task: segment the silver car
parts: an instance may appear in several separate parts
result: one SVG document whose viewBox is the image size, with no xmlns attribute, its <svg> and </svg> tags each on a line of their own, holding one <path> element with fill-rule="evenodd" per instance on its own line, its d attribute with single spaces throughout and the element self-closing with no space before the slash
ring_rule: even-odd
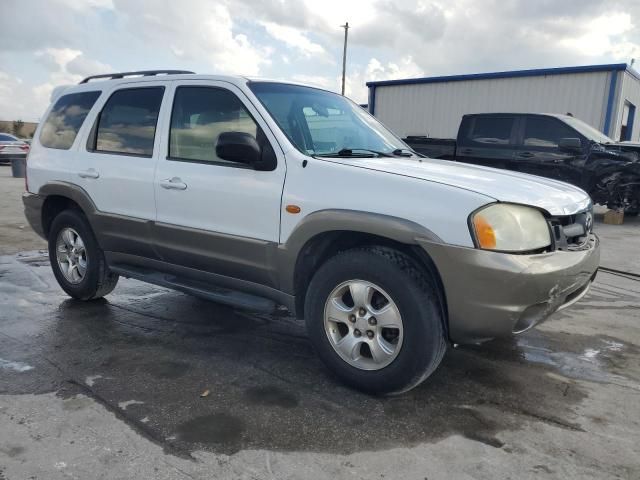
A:
<svg viewBox="0 0 640 480">
<path fill-rule="evenodd" d="M 12 159 L 25 159 L 30 148 L 28 143 L 10 134 L 4 133 L 0 133 L 0 163 L 10 163 Z"/>
</svg>

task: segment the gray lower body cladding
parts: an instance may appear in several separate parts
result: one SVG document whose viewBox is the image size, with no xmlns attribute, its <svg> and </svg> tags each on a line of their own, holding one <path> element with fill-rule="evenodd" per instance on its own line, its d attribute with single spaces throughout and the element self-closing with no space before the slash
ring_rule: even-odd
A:
<svg viewBox="0 0 640 480">
<path fill-rule="evenodd" d="M 294 313 L 295 295 L 293 281 L 297 256 L 309 238 L 328 229 L 350 230 L 368 231 L 407 244 L 418 244 L 431 256 L 440 276 L 445 294 L 450 339 L 457 343 L 470 343 L 521 332 L 543 321 L 556 311 L 574 302 L 586 293 L 599 265 L 599 245 L 597 237 L 591 236 L 586 249 L 579 251 L 561 251 L 532 255 L 516 255 L 448 245 L 422 228 L 396 218 L 393 224 L 385 216 L 343 211 L 326 211 L 311 215 L 285 245 L 254 239 L 169 225 L 98 212 L 84 190 L 57 185 L 54 194 L 60 189 L 79 204 L 89 219 L 101 246 L 107 253 L 108 263 L 136 265 L 266 297 L 285 305 Z M 46 196 L 24 193 L 25 216 L 35 231 L 43 236 L 42 209 Z"/>
<path fill-rule="evenodd" d="M 42 222 L 42 208 L 46 197 L 41 195 L 26 192 L 22 195 L 23 200 L 25 216 L 31 227 L 37 234 L 46 240 Z"/>
<path fill-rule="evenodd" d="M 542 322 L 555 312 L 573 303 L 586 293 L 598 269 L 600 257 L 599 240 L 595 235 L 591 235 L 586 249 L 578 251 L 560 251 L 531 255 L 508 254 L 421 241 L 422 246 L 432 258 L 441 276 L 447 302 L 450 339 L 456 343 L 471 343 L 522 332 Z"/>
</svg>

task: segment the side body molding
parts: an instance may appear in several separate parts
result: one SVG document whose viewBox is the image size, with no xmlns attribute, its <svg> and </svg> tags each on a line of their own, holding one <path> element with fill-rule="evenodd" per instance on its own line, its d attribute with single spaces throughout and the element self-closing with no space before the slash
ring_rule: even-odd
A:
<svg viewBox="0 0 640 480">
<path fill-rule="evenodd" d="M 280 289 L 284 292 L 294 295 L 296 264 L 301 253 L 310 240 L 322 233 L 347 231 L 365 233 L 386 238 L 410 245 L 419 245 L 419 239 L 435 243 L 442 243 L 441 239 L 430 230 L 416 223 L 401 218 L 383 214 L 342 209 L 329 209 L 318 211 L 310 214 L 303 219 L 292 232 L 285 243 L 279 245 L 278 252 L 278 269 L 280 280 Z"/>
</svg>

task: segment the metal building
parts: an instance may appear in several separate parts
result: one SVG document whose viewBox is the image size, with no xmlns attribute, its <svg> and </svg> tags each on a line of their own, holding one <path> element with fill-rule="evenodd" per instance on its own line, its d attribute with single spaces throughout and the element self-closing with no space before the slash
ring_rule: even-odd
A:
<svg viewBox="0 0 640 480">
<path fill-rule="evenodd" d="M 462 115 L 470 113 L 496 112 L 569 113 L 593 126 L 616 140 L 640 141 L 640 112 L 636 107 L 640 107 L 640 74 L 624 64 L 601 65 L 540 69 L 369 82 L 369 111 L 400 136 L 415 135 L 425 135 L 436 138 L 455 138 Z"/>
</svg>

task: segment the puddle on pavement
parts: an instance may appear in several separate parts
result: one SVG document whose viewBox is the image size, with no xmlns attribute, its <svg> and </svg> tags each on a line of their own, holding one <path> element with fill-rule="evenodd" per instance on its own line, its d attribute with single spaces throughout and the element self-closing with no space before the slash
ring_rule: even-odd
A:
<svg viewBox="0 0 640 480">
<path fill-rule="evenodd" d="M 521 337 L 449 350 L 440 368 L 420 387 L 397 397 L 381 398 L 364 395 L 341 386 L 319 362 L 306 338 L 303 323 L 287 317 L 249 314 L 125 278 L 106 300 L 85 303 L 67 299 L 58 287 L 49 269 L 40 267 L 38 261 L 16 261 L 14 257 L 0 257 L 0 301 L 5 306 L 0 312 L 0 348 L 4 360 L 34 366 L 28 371 L 0 370 L 0 393 L 37 393 L 56 390 L 62 398 L 73 399 L 79 393 L 91 396 L 140 432 L 165 447 L 170 452 L 202 449 L 231 454 L 243 449 L 348 453 L 436 441 L 451 435 L 461 435 L 495 448 L 504 448 L 501 431 L 519 429 L 523 422 L 543 422 L 558 428 L 581 431 L 573 410 L 587 395 L 579 380 L 611 383 L 628 377 L 625 368 L 639 357 L 638 348 L 611 338 L 532 331 Z"/>
<path fill-rule="evenodd" d="M 606 383 L 610 383 L 617 379 L 625 380 L 630 379 L 640 381 L 634 370 L 627 369 L 628 362 L 640 355 L 640 348 L 606 336 L 586 336 L 559 332 L 545 333 L 535 329 L 510 340 L 498 340 L 481 345 L 463 347 L 489 356 L 496 360 L 509 360 L 552 367 L 559 374 L 572 379 Z"/>
</svg>

